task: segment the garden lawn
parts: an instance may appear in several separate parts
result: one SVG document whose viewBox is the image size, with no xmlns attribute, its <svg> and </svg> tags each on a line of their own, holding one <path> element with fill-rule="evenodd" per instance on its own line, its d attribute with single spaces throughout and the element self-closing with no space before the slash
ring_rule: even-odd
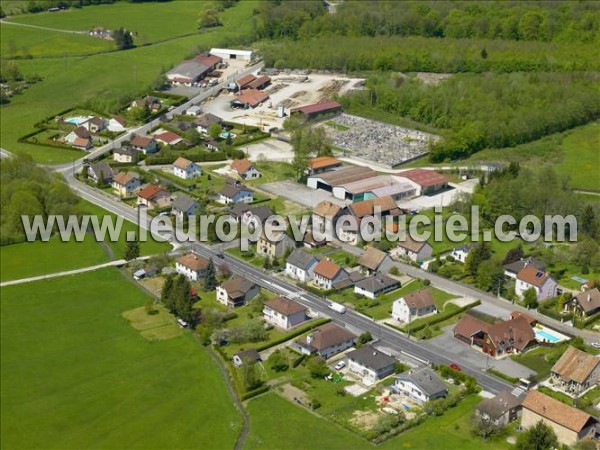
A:
<svg viewBox="0 0 600 450">
<path fill-rule="evenodd" d="M 108 256 L 99 243 L 95 242 L 92 236 L 87 234 L 83 242 L 77 242 L 73 240 L 69 242 L 62 242 L 58 236 L 54 236 L 47 242 L 40 241 L 19 243 L 0 247 L 0 281 L 6 281 L 31 277 L 85 267 L 103 263 L 108 261 Z"/>
<path fill-rule="evenodd" d="M 191 53 L 228 43 L 228 39 L 249 40 L 252 26 L 251 15 L 256 4 L 252 2 L 239 2 L 219 15 L 224 25 L 202 33 L 125 51 L 99 54 L 86 57 L 74 57 L 22 60 L 17 61 L 19 68 L 25 76 L 39 74 L 44 79 L 11 99 L 11 104 L 2 106 L 0 117 L 2 133 L 0 139 L 1 147 L 13 152 L 21 150 L 32 155 L 37 162 L 48 164 L 66 163 L 83 156 L 83 152 L 17 142 L 20 137 L 33 131 L 35 123 L 55 115 L 68 108 L 82 106 L 89 102 L 100 113 L 117 110 L 129 98 L 147 93 L 152 82 L 172 65 L 178 64 Z M 117 26 L 128 26 L 124 10 L 130 11 L 129 16 L 134 17 L 155 33 L 170 33 L 174 30 L 184 30 L 186 22 L 195 24 L 199 7 L 190 1 L 157 3 L 137 3 L 119 2 L 112 5 L 92 6 L 55 14 L 47 13 L 18 17 L 25 22 L 59 21 L 60 17 L 74 17 L 72 28 L 85 29 L 89 26 L 80 20 L 76 13 L 81 12 L 89 15 L 93 25 L 101 24 L 102 15 L 114 14 Z M 144 11 L 155 11 L 156 16 L 152 21 Z M 168 22 L 173 15 L 176 25 L 170 26 Z M 52 23 L 66 28 L 67 24 Z"/>
<path fill-rule="evenodd" d="M 351 432 L 321 418 L 273 393 L 269 393 L 251 400 L 248 404 L 250 416 L 250 433 L 245 446 L 245 450 L 260 449 L 295 450 L 316 448 L 361 450 L 362 449 L 396 449 L 400 448 L 415 449 L 450 449 L 479 450 L 483 448 L 494 450 L 510 448 L 503 440 L 484 441 L 474 437 L 470 434 L 468 422 L 476 404 L 481 401 L 480 397 L 472 396 L 460 402 L 458 406 L 447 411 L 441 416 L 428 418 L 426 422 L 387 441 L 380 446 L 374 446 Z M 311 430 L 320 430 L 317 432 L 308 432 Z M 273 430 L 281 431 L 275 434 Z"/>
<path fill-rule="evenodd" d="M 1 405 L 3 413 L 1 428 L 1 447 L 14 449 L 45 448 L 199 448 L 232 449 L 242 421 L 233 405 L 216 364 L 188 332 L 172 339 L 148 343 L 120 314 L 143 305 L 151 298 L 123 276 L 117 269 L 109 268 L 79 275 L 2 288 L 1 317 L 2 350 L 1 355 Z"/>
<path fill-rule="evenodd" d="M 69 55 L 79 55 L 110 51 L 116 49 L 114 42 L 85 35 L 66 33 L 58 31 L 44 30 L 16 25 L 0 24 L 0 50 L 3 58 L 25 57 L 47 57 Z"/>
<path fill-rule="evenodd" d="M 253 180 L 248 180 L 247 184 L 260 184 L 273 182 L 283 180 L 292 180 L 295 176 L 293 168 L 291 164 L 285 162 L 267 161 L 255 161 L 254 166 L 260 171 L 261 175 L 259 179 Z"/>
</svg>

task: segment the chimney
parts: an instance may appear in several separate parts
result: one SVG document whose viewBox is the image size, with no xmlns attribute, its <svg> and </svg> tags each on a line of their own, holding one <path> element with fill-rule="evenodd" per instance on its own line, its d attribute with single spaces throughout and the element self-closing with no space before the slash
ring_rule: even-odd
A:
<svg viewBox="0 0 600 450">
<path fill-rule="evenodd" d="M 591 302 L 591 293 L 588 293 L 587 297 L 587 301 L 590 302 Z"/>
<path fill-rule="evenodd" d="M 306 337 L 306 342 L 309 344 L 313 341 L 314 337 L 314 336 L 315 335 L 311 334 Z"/>
</svg>

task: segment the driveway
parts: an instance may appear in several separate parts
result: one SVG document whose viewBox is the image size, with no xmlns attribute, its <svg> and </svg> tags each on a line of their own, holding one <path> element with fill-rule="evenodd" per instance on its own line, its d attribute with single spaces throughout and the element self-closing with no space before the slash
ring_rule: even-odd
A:
<svg viewBox="0 0 600 450">
<path fill-rule="evenodd" d="M 430 345 L 439 350 L 439 352 L 456 361 L 465 361 L 469 364 L 483 371 L 487 368 L 492 368 L 509 376 L 517 378 L 526 378 L 536 373 L 524 366 L 508 358 L 496 360 L 464 344 L 453 337 L 452 329 L 452 325 L 443 330 L 443 334 L 429 341 Z"/>
</svg>

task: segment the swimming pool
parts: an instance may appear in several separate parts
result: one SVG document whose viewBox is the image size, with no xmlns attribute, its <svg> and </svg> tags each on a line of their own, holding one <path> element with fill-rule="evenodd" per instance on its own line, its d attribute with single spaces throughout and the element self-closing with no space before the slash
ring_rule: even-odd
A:
<svg viewBox="0 0 600 450">
<path fill-rule="evenodd" d="M 538 329 L 535 329 L 535 334 L 538 341 L 546 341 L 552 343 L 556 343 L 561 341 L 562 339 L 559 337 L 549 333 L 546 331 Z"/>
<path fill-rule="evenodd" d="M 74 117 L 70 117 L 65 119 L 65 122 L 70 123 L 74 125 L 78 125 L 83 122 L 87 121 L 90 118 L 82 116 L 81 116 L 78 116 Z"/>
</svg>

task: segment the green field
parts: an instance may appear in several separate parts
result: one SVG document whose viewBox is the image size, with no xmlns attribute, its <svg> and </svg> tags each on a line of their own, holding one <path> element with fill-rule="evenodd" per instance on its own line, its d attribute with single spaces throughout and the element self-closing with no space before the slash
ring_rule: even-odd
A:
<svg viewBox="0 0 600 450">
<path fill-rule="evenodd" d="M 500 440 L 494 441 L 485 441 L 472 437 L 469 431 L 468 422 L 474 407 L 481 399 L 475 395 L 462 401 L 457 407 L 449 410 L 441 416 L 428 418 L 426 422 L 387 441 L 382 446 L 375 446 L 337 425 L 313 415 L 305 409 L 290 402 L 273 393 L 269 393 L 249 401 L 248 407 L 250 415 L 251 430 L 245 446 L 245 450 L 260 449 L 295 450 L 316 448 L 337 449 L 396 449 L 400 448 L 415 449 L 446 449 L 479 450 L 483 448 L 495 450 L 509 448 L 508 444 Z"/>
<path fill-rule="evenodd" d="M 51 57 L 65 55 L 89 54 L 106 51 L 115 50 L 115 44 L 111 41 L 92 37 L 88 35 L 82 35 L 57 31 L 44 30 L 16 25 L 1 24 L 0 33 L 1 38 L 0 49 L 3 58 L 26 57 Z"/>
<path fill-rule="evenodd" d="M 483 150 L 468 160 L 473 162 L 490 161 L 517 161 L 526 166 L 534 168 L 542 165 L 551 164 L 558 173 L 568 174 L 574 188 L 586 190 L 600 191 L 600 122 L 596 122 L 562 133 L 554 134 L 533 142 L 517 146 L 513 148 Z"/>
<path fill-rule="evenodd" d="M 131 3 L 127 2 L 119 2 L 113 5 L 87 6 L 79 9 L 75 8 L 58 12 L 45 12 L 12 17 L 9 21 L 63 30 L 82 31 L 88 31 L 94 27 L 99 26 L 112 30 L 120 27 L 124 27 L 137 33 L 133 40 L 138 46 L 178 36 L 197 33 L 197 21 L 199 14 L 209 2 L 201 1 L 174 1 L 170 2 Z"/>
<path fill-rule="evenodd" d="M 0 139 L 1 146 L 10 151 L 22 150 L 30 154 L 39 162 L 50 164 L 66 163 L 82 156 L 81 152 L 17 142 L 18 138 L 34 130 L 33 125 L 46 117 L 51 117 L 69 107 L 81 106 L 90 101 L 98 112 L 118 106 L 118 100 L 145 93 L 149 85 L 162 73 L 191 53 L 201 49 L 206 50 L 225 43 L 234 38 L 242 39 L 250 37 L 252 12 L 255 4 L 251 2 L 240 2 L 220 15 L 224 25 L 198 35 L 189 36 L 126 51 L 100 54 L 87 57 L 71 57 L 52 59 L 19 60 L 17 65 L 25 76 L 39 74 L 44 79 L 12 99 L 10 104 L 2 107 L 0 116 L 2 132 Z M 164 10 L 174 8 L 191 8 L 187 2 L 152 3 L 137 4 L 119 3 L 108 6 L 86 7 L 80 12 L 99 10 L 108 13 L 113 8 L 120 12 L 124 7 L 135 11 L 140 8 L 164 13 L 157 17 L 169 16 Z M 177 24 L 170 28 L 165 24 L 149 23 L 151 28 L 159 30 L 179 29 L 186 20 L 196 20 L 198 14 L 188 11 L 188 16 L 181 17 L 181 10 L 177 15 Z M 21 20 L 37 20 L 38 15 L 23 16 Z M 70 11 L 65 14 L 73 14 L 80 11 Z M 51 20 L 56 16 L 46 15 Z"/>
<path fill-rule="evenodd" d="M 0 247 L 0 280 L 5 281 L 30 277 L 62 271 L 70 270 L 103 263 L 108 261 L 108 256 L 100 245 L 94 241 L 91 236 L 87 235 L 83 242 L 62 242 L 56 235 L 47 242 L 27 242 Z"/>
<path fill-rule="evenodd" d="M 115 269 L 104 269 L 80 275 L 2 288 L 1 318 L 2 338 L 1 368 L 2 448 L 49 448 L 64 449 L 87 448 L 198 448 L 231 449 L 242 424 L 214 362 L 187 332 L 176 338 L 149 343 L 120 314 L 143 305 L 150 298 Z"/>
</svg>

